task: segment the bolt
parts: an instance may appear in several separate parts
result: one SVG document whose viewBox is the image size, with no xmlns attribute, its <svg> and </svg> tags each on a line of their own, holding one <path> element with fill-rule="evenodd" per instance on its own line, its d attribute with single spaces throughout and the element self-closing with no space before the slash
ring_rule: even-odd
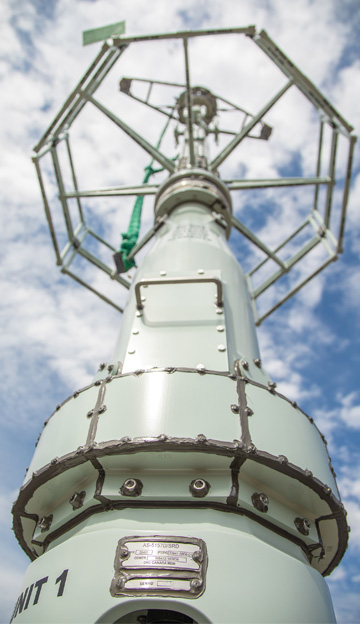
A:
<svg viewBox="0 0 360 624">
<path fill-rule="evenodd" d="M 241 364 L 244 369 L 247 370 L 249 369 L 249 365 L 247 361 L 245 360 L 241 360 L 240 364 Z"/>
<path fill-rule="evenodd" d="M 189 488 L 190 492 L 193 497 L 197 497 L 200 498 L 204 497 L 208 494 L 210 487 L 210 485 L 206 480 L 202 479 L 195 479 L 190 483 Z"/>
<path fill-rule="evenodd" d="M 216 312 L 217 314 L 221 314 L 223 313 L 223 309 L 219 307 L 216 308 Z"/>
<path fill-rule="evenodd" d="M 99 371 L 105 370 L 103 369 L 106 367 L 106 363 L 100 363 L 99 367 Z"/>
<path fill-rule="evenodd" d="M 245 412 L 247 416 L 252 416 L 254 414 L 253 410 L 249 407 L 246 407 Z"/>
<path fill-rule="evenodd" d="M 70 499 L 69 500 L 70 505 L 73 507 L 73 510 L 81 508 L 83 506 L 84 500 L 86 494 L 85 490 L 80 492 L 74 492 Z"/>
<path fill-rule="evenodd" d="M 49 530 L 52 523 L 53 517 L 52 513 L 51 515 L 42 517 L 39 522 L 38 525 L 41 530 L 42 533 L 47 531 Z"/>
<path fill-rule="evenodd" d="M 197 371 L 200 373 L 205 373 L 206 368 L 204 364 L 198 364 L 197 367 Z"/>
<path fill-rule="evenodd" d="M 268 388 L 270 392 L 274 392 L 274 391 L 276 387 L 276 383 L 273 381 L 269 381 L 268 384 Z"/>
<path fill-rule="evenodd" d="M 239 406 L 235 404 L 232 404 L 231 407 L 231 411 L 236 414 L 240 413 L 239 412 Z"/>
<path fill-rule="evenodd" d="M 298 531 L 303 535 L 308 536 L 310 532 L 311 524 L 311 522 L 306 518 L 302 518 L 299 517 L 295 518 L 294 523 Z"/>
<path fill-rule="evenodd" d="M 261 368 L 261 360 L 260 358 L 256 358 L 253 360 L 255 365 L 259 368 Z"/>
<path fill-rule="evenodd" d="M 120 489 L 120 492 L 123 496 L 136 497 L 140 495 L 142 491 L 143 487 L 143 485 L 140 479 L 130 478 L 126 480 L 125 480 L 123 484 Z"/>
<path fill-rule="evenodd" d="M 93 416 L 94 410 L 90 410 L 87 414 L 87 418 L 91 418 Z"/>
<path fill-rule="evenodd" d="M 264 493 L 254 493 L 251 498 L 254 508 L 263 513 L 267 513 L 269 505 L 269 500 L 266 494 Z"/>
</svg>

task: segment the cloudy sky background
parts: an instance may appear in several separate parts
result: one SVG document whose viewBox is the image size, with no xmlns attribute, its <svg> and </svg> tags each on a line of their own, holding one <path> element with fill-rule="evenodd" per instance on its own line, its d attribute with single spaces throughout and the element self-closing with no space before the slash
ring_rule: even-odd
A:
<svg viewBox="0 0 360 624">
<path fill-rule="evenodd" d="M 357 38 L 360 24 L 359 0 L 252 0 L 155 0 L 151 3 L 140 0 L 64 0 L 58 1 L 2 0 L 0 21 L 2 94 L 0 99 L 2 219 L 1 235 L 1 315 L 2 371 L 0 529 L 2 556 L 0 564 L 0 622 L 8 621 L 28 563 L 11 532 L 10 510 L 42 425 L 57 404 L 79 387 L 89 383 L 100 362 L 109 359 L 121 320 L 117 312 L 57 271 L 31 156 L 32 149 L 100 47 L 81 47 L 81 31 L 125 19 L 127 34 L 163 32 L 186 29 L 257 25 L 258 30 L 265 28 L 271 38 L 322 91 L 359 133 L 360 121 L 360 58 Z M 351 527 L 350 546 L 342 562 L 328 580 L 339 622 L 360 622 L 360 393 L 359 389 L 360 223 L 359 215 L 360 161 L 356 150 L 345 242 L 345 254 L 260 327 L 259 336 L 263 363 L 282 391 L 313 416 L 326 437 Z M 221 170 L 223 177 L 263 178 L 284 175 L 313 175 L 318 130 L 310 105 L 293 90 L 265 120 L 275 128 L 269 142 L 247 141 Z M 250 40 L 218 39 L 222 43 L 205 50 L 205 40 L 192 45 L 193 84 L 203 84 L 254 113 L 284 84 L 284 78 Z M 74 149 L 81 188 L 140 182 L 149 157 L 89 106 L 74 132 Z M 149 53 L 144 44 L 132 45 L 97 94 L 155 144 L 164 121 L 155 114 L 151 126 L 147 115 L 118 92 L 118 79 L 127 75 L 183 82 L 183 66 L 177 45 L 160 44 Z M 256 229 L 266 243 L 273 248 L 307 210 L 313 194 L 307 189 L 286 191 L 233 195 L 237 217 Z M 112 200 L 102 203 L 92 200 L 87 203 L 88 220 L 117 246 L 120 232 L 126 229 L 133 199 Z M 246 271 L 257 255 L 237 236 L 232 236 L 231 242 Z M 84 269 L 89 280 L 121 300 L 124 296 L 107 278 Z M 296 273 L 298 278 L 320 260 L 314 253 Z M 151 200 L 145 201 L 143 231 L 151 224 Z M 164 140 L 164 151 L 174 156 L 174 143 L 171 135 Z M 279 296 L 281 285 L 268 294 L 269 301 Z M 339 143 L 339 161 L 345 154 L 345 146 Z M 49 195 L 56 197 L 49 177 Z"/>
</svg>

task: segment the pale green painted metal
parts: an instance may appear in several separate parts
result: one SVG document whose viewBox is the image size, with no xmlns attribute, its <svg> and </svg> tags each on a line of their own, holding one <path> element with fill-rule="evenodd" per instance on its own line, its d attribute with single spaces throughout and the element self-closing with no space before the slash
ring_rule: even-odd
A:
<svg viewBox="0 0 360 624">
<path fill-rule="evenodd" d="M 99 28 L 83 31 L 83 46 L 98 42 L 103 41 L 114 36 L 124 35 L 125 31 L 125 22 L 119 22 Z"/>
</svg>

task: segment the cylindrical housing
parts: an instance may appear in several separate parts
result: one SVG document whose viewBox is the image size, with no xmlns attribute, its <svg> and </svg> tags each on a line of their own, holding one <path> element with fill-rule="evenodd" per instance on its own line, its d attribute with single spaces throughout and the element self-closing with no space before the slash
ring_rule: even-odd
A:
<svg viewBox="0 0 360 624">
<path fill-rule="evenodd" d="M 347 544 L 347 525 L 324 440 L 314 423 L 298 406 L 279 393 L 261 365 L 246 280 L 226 240 L 227 220 L 219 218 L 219 212 L 229 210 L 199 200 L 199 186 L 189 198 L 189 189 L 174 188 L 168 216 L 133 283 L 113 359 L 89 387 L 80 390 L 58 407 L 46 424 L 14 509 L 14 527 L 20 543 L 32 559 L 13 617 L 20 622 L 130 622 L 183 621 L 154 619 L 159 609 L 185 614 L 195 622 L 332 622 L 334 615 L 327 587 L 321 575 L 328 574 L 339 561 Z"/>
</svg>

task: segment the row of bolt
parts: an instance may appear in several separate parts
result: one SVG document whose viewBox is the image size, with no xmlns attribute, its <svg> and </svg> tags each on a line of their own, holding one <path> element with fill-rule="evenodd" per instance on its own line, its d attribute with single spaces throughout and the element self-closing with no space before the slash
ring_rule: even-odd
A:
<svg viewBox="0 0 360 624">
<path fill-rule="evenodd" d="M 132 497 L 137 497 L 141 495 L 143 488 L 143 484 L 140 479 L 134 478 L 129 478 L 124 481 L 119 491 L 123 496 Z M 189 486 L 189 490 L 192 496 L 198 498 L 202 498 L 207 495 L 211 486 L 207 480 L 199 478 L 192 481 Z M 254 508 L 261 513 L 267 513 L 269 508 L 269 497 L 264 493 L 260 493 L 254 492 L 251 498 Z M 300 533 L 306 536 L 310 534 L 311 522 L 306 518 L 297 517 L 294 521 L 295 526 Z M 84 490 L 80 492 L 74 492 L 69 501 L 74 510 L 82 507 L 86 494 Z M 39 527 L 42 533 L 49 530 L 53 519 L 53 515 L 42 517 L 39 523 Z"/>
</svg>

